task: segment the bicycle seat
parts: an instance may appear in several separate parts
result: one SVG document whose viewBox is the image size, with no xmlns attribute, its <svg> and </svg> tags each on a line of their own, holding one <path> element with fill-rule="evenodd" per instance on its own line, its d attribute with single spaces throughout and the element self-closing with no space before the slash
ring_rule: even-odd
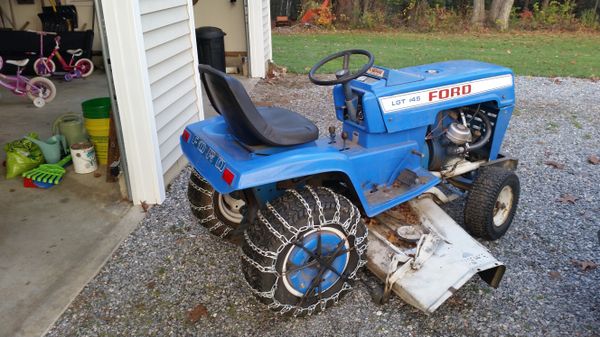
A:
<svg viewBox="0 0 600 337">
<path fill-rule="evenodd" d="M 83 53 L 82 49 L 69 49 L 66 51 L 69 55 L 70 54 L 74 56 L 79 56 Z"/>
<path fill-rule="evenodd" d="M 23 67 L 27 65 L 29 61 L 29 59 L 24 59 L 20 60 L 6 60 L 7 65 L 8 64 L 11 64 L 19 67 Z"/>
</svg>

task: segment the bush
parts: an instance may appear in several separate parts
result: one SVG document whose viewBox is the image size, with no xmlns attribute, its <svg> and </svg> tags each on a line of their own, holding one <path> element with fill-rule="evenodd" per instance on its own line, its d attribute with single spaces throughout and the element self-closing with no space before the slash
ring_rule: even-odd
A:
<svg viewBox="0 0 600 337">
<path fill-rule="evenodd" d="M 385 27 L 386 20 L 385 15 L 382 11 L 376 10 L 371 10 L 373 11 L 368 11 L 362 14 L 360 18 L 358 26 L 361 28 L 373 29 L 377 28 L 380 29 Z"/>
<path fill-rule="evenodd" d="M 591 9 L 587 9 L 581 13 L 580 21 L 582 26 L 589 29 L 596 29 L 600 28 L 599 17 L 595 11 Z"/>
<path fill-rule="evenodd" d="M 538 2 L 534 5 L 533 20 L 535 24 L 535 28 L 558 29 L 574 30 L 577 29 L 574 11 L 576 6 L 575 1 L 567 0 L 563 3 L 562 3 L 555 0 L 551 1 L 546 9 L 540 9 Z"/>
</svg>

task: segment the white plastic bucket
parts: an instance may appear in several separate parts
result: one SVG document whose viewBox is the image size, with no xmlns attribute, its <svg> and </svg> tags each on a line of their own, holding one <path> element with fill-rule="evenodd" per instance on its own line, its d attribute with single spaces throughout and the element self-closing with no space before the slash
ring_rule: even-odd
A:
<svg viewBox="0 0 600 337">
<path fill-rule="evenodd" d="M 91 143 L 87 142 L 72 144 L 70 150 L 71 154 L 75 173 L 84 174 L 93 172 L 98 169 L 96 156 L 95 152 L 94 147 Z"/>
</svg>

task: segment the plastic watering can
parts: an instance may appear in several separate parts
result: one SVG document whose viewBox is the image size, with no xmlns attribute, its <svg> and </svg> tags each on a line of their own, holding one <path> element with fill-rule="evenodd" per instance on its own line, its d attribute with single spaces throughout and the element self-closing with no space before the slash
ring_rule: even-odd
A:
<svg viewBox="0 0 600 337">
<path fill-rule="evenodd" d="M 27 136 L 24 137 L 39 146 L 44 156 L 46 163 L 50 164 L 54 164 L 60 161 L 62 154 L 67 152 L 67 148 L 66 144 L 65 137 L 61 135 L 55 135 L 43 141 Z"/>
<path fill-rule="evenodd" d="M 59 117 L 54 121 L 52 129 L 52 133 L 56 135 L 59 134 L 64 136 L 68 147 L 74 144 L 88 141 L 87 136 L 83 127 L 83 118 L 81 115 L 74 113 L 68 113 Z"/>
</svg>

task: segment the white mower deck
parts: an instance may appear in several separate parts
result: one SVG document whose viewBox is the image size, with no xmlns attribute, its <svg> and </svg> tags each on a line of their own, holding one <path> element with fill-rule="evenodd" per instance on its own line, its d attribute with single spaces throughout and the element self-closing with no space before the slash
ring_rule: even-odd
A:
<svg viewBox="0 0 600 337">
<path fill-rule="evenodd" d="M 479 274 L 491 287 L 497 287 L 505 271 L 505 266 L 491 255 L 489 251 L 471 236 L 434 202 L 434 198 L 445 200 L 444 196 L 436 188 L 403 205 L 397 207 L 373 219 L 369 225 L 369 240 L 367 254 L 368 260 L 367 267 L 378 277 L 386 283 L 382 300 L 385 301 L 392 291 L 408 303 L 428 314 L 433 312 L 475 274 Z"/>
</svg>

